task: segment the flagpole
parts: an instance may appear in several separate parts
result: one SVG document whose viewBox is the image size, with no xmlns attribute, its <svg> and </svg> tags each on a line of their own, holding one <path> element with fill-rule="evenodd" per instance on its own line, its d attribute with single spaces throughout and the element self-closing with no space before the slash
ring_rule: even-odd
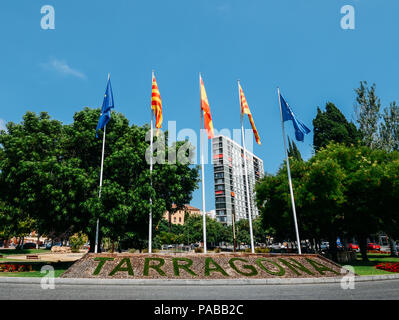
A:
<svg viewBox="0 0 399 320">
<path fill-rule="evenodd" d="M 103 137 L 102 151 L 101 166 L 100 173 L 99 200 L 101 197 L 102 186 L 103 176 L 103 168 L 104 160 L 105 146 L 106 126 L 105 124 L 104 128 Z M 98 253 L 98 247 L 99 227 L 99 218 L 97 218 L 96 226 L 96 230 L 95 249 L 95 253 Z M 108 80 L 107 78 L 108 82 L 110 78 L 110 73 L 108 73 Z"/>
<path fill-rule="evenodd" d="M 200 151 L 201 155 L 202 185 L 202 196 L 203 216 L 203 235 L 204 247 L 204 251 L 205 255 L 207 253 L 206 232 L 206 221 L 205 200 L 205 184 L 204 180 L 205 180 L 204 168 L 203 147 L 203 115 L 202 104 L 200 109 L 201 115 L 201 124 L 200 137 L 200 141 L 201 147 L 200 145 L 201 150 Z M 201 95 L 201 72 L 199 75 L 200 93 L 200 97 Z"/>
<path fill-rule="evenodd" d="M 294 220 L 296 235 L 298 246 L 298 253 L 301 254 L 301 245 L 298 228 L 296 213 L 295 205 L 294 196 L 291 177 L 289 159 L 287 150 L 286 139 L 285 130 L 282 111 L 280 95 L 279 86 L 278 89 L 278 94 L 280 110 L 282 125 L 282 129 L 284 145 L 285 152 L 287 164 L 287 168 L 289 183 L 290 192 L 291 200 L 292 207 Z"/>
<path fill-rule="evenodd" d="M 99 194 L 99 198 L 101 198 L 101 194 L 103 178 L 103 168 L 104 160 L 105 144 L 106 128 L 106 124 L 104 127 L 103 139 L 102 150 L 101 166 L 100 175 L 100 183 Z M 99 218 L 97 218 L 96 235 L 95 249 L 95 253 L 99 252 L 98 251 L 98 245 L 99 227 Z"/>
<path fill-rule="evenodd" d="M 248 179 L 248 170 L 246 160 L 246 151 L 244 134 L 243 123 L 243 114 L 242 109 L 241 112 L 241 124 L 242 138 L 244 154 L 243 155 L 245 174 L 245 180 L 247 192 L 248 212 L 248 216 L 250 232 L 251 252 L 255 254 L 254 247 L 253 231 L 252 224 L 252 217 L 251 206 L 250 197 L 249 192 L 250 194 Z M 239 89 L 239 93 L 240 109 L 241 109 L 241 96 L 240 91 Z M 238 82 L 238 89 L 240 88 L 239 83 L 239 79 Z"/>
<path fill-rule="evenodd" d="M 151 126 L 150 145 L 150 183 L 152 189 L 152 181 L 153 161 L 153 114 L 153 110 L 151 105 Z M 152 254 L 152 198 L 150 195 L 150 204 L 149 223 L 149 245 L 148 252 Z M 152 82 L 153 84 L 154 75 L 154 71 L 152 71 Z"/>
</svg>

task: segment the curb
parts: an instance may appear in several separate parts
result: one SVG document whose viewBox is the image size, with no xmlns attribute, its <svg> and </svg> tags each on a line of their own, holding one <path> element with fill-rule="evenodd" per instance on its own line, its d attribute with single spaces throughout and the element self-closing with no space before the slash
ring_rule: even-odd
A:
<svg viewBox="0 0 399 320">
<path fill-rule="evenodd" d="M 53 283 L 60 285 L 113 285 L 124 286 L 128 285 L 161 286 L 183 286 L 187 285 L 210 286 L 215 286 L 222 285 L 226 286 L 249 285 L 281 285 L 304 284 L 313 284 L 340 283 L 343 279 L 343 277 L 323 277 L 319 278 L 284 278 L 278 279 L 274 278 L 270 279 L 236 279 L 232 280 L 218 279 L 207 280 L 161 279 L 111 279 L 77 278 L 55 278 Z M 37 277 L 28 278 L 8 277 L 0 277 L 0 284 L 40 284 L 43 278 Z M 394 280 L 399 280 L 399 275 L 379 275 L 377 276 L 355 276 L 355 282 L 375 281 Z"/>
</svg>

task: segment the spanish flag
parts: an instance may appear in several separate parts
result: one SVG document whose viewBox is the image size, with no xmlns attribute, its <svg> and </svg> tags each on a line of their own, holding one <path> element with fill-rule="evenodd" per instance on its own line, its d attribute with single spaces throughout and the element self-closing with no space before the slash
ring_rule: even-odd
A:
<svg viewBox="0 0 399 320">
<path fill-rule="evenodd" d="M 244 115 L 244 114 L 248 114 L 249 120 L 251 124 L 256 141 L 259 145 L 261 144 L 259 136 L 253 120 L 252 115 L 250 111 L 249 107 L 242 89 L 240 83 L 238 82 L 240 98 L 241 114 L 242 118 Z"/>
<path fill-rule="evenodd" d="M 152 90 L 151 105 L 151 109 L 153 110 L 155 117 L 155 127 L 157 128 L 157 132 L 156 134 L 158 137 L 159 130 L 161 127 L 163 119 L 162 112 L 162 105 L 160 93 L 157 85 L 155 77 L 153 72 L 152 77 Z"/>
<path fill-rule="evenodd" d="M 205 128 L 209 139 L 213 138 L 214 137 L 214 133 L 212 119 L 209 105 L 203 81 L 200 74 L 200 82 L 201 102 L 201 110 L 203 111 L 204 121 Z"/>
</svg>

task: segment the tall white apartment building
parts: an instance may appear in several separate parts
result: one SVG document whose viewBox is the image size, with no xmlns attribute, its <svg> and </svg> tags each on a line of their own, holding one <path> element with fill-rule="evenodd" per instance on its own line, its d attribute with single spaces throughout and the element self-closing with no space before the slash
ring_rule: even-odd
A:
<svg viewBox="0 0 399 320">
<path fill-rule="evenodd" d="M 264 176 L 264 172 L 263 161 L 247 150 L 246 154 L 247 158 L 248 178 L 250 201 L 248 205 L 245 176 L 244 157 L 244 151 L 242 147 L 233 140 L 225 136 L 220 135 L 212 138 L 212 150 L 214 170 L 215 196 L 216 217 L 217 221 L 230 225 L 232 224 L 233 215 L 235 215 L 235 221 L 242 219 L 248 219 L 248 206 L 250 205 L 253 219 L 257 217 L 259 213 L 255 200 L 254 186 L 256 182 Z"/>
</svg>

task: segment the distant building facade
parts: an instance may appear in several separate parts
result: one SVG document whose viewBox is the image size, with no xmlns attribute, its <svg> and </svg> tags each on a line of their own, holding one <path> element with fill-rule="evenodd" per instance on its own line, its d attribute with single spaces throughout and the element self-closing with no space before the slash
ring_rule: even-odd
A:
<svg viewBox="0 0 399 320">
<path fill-rule="evenodd" d="M 190 205 L 185 205 L 184 209 L 176 211 L 176 212 L 172 214 L 171 221 L 172 224 L 184 225 L 184 220 L 186 211 L 189 215 L 197 215 L 201 214 L 201 210 Z M 169 212 L 165 211 L 163 218 L 169 221 Z M 176 208 L 175 204 L 174 206 L 173 204 L 172 208 Z"/>
<path fill-rule="evenodd" d="M 220 135 L 212 138 L 212 146 L 215 193 L 216 220 L 225 224 L 231 225 L 233 214 L 235 214 L 235 221 L 242 219 L 248 219 L 248 208 L 251 207 L 252 218 L 258 217 L 259 213 L 255 200 L 254 187 L 256 182 L 264 176 L 264 172 L 263 161 L 252 153 L 247 150 L 246 155 L 247 155 L 248 181 L 249 187 L 250 203 L 248 203 L 245 177 L 244 156 L 243 148 L 233 140 L 225 136 Z"/>
</svg>

